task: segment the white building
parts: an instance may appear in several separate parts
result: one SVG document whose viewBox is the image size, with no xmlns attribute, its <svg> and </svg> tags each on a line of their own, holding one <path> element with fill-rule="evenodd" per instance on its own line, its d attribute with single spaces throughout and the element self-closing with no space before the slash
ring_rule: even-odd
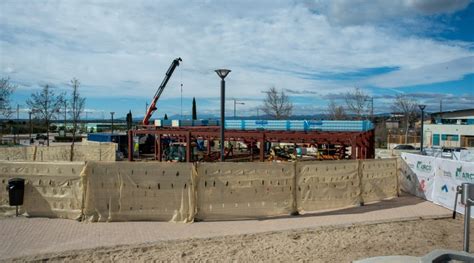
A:
<svg viewBox="0 0 474 263">
<path fill-rule="evenodd" d="M 433 147 L 431 146 L 450 147 L 474 147 L 474 109 L 467 109 L 455 111 L 434 113 L 431 115 L 432 123 L 430 124 L 424 124 L 424 146 Z"/>
</svg>

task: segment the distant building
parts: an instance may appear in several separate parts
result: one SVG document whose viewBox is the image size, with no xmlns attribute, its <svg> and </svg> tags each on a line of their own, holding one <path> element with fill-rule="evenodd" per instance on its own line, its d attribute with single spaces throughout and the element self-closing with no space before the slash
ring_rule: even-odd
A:
<svg viewBox="0 0 474 263">
<path fill-rule="evenodd" d="M 442 112 L 438 112 L 431 114 L 431 124 L 424 124 L 424 144 L 429 147 L 433 146 L 448 147 L 474 147 L 474 109 L 465 109 L 462 110 Z"/>
<path fill-rule="evenodd" d="M 393 129 L 399 129 L 399 120 L 397 120 L 389 119 L 385 121 L 386 127 L 386 128 L 390 130 Z"/>
</svg>

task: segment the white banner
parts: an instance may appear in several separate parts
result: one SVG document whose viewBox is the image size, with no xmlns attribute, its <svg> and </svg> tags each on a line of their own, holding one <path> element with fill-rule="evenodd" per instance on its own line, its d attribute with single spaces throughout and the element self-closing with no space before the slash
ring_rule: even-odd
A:
<svg viewBox="0 0 474 263">
<path fill-rule="evenodd" d="M 453 210 L 457 185 L 464 183 L 474 183 L 474 162 L 465 162 L 407 153 L 402 153 L 401 157 L 403 161 L 400 168 L 402 172 L 400 179 L 402 189 L 412 194 L 431 201 L 437 204 Z M 464 207 L 460 202 L 460 195 L 458 198 L 457 212 L 464 214 Z M 470 217 L 474 218 L 474 214 Z"/>
<path fill-rule="evenodd" d="M 437 170 L 435 178 L 435 185 L 433 189 L 433 202 L 439 205 L 441 205 L 452 210 L 454 209 L 454 205 L 456 190 L 457 186 L 463 183 L 474 183 L 474 163 L 470 162 L 457 161 L 442 159 L 437 159 Z M 458 196 L 457 208 L 457 212 L 464 214 L 464 206 L 460 202 L 460 196 Z M 474 214 L 470 217 L 473 218 Z"/>
<path fill-rule="evenodd" d="M 401 157 L 405 162 L 405 167 L 402 167 L 403 174 L 400 182 L 401 184 L 401 188 L 406 191 L 419 197 L 432 201 L 432 197 L 436 167 L 435 164 L 436 158 L 428 156 L 417 155 L 417 154 L 402 153 Z"/>
</svg>

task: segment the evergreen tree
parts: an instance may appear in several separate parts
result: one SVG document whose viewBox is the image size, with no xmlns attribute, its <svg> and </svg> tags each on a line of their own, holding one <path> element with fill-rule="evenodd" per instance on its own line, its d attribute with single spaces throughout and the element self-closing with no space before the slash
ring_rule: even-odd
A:
<svg viewBox="0 0 474 263">
<path fill-rule="evenodd" d="M 164 120 L 168 120 L 168 117 L 166 113 L 165 112 L 164 119 Z"/>
<path fill-rule="evenodd" d="M 126 116 L 127 128 L 128 130 L 132 129 L 133 120 L 131 110 L 129 110 L 129 114 L 128 112 Z"/>
<path fill-rule="evenodd" d="M 196 101 L 194 97 L 193 96 L 192 109 L 192 118 L 193 120 L 197 120 L 196 104 Z"/>
</svg>

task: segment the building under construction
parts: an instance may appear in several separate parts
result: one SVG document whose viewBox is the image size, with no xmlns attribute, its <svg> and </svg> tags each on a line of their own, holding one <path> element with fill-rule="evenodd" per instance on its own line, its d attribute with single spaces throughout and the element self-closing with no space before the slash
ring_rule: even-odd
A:
<svg viewBox="0 0 474 263">
<path fill-rule="evenodd" d="M 276 121 L 266 120 L 230 120 L 225 122 L 225 161 L 257 161 L 274 160 L 278 161 L 311 160 L 367 159 L 374 158 L 375 154 L 373 125 L 368 121 L 298 121 L 280 120 Z M 219 145 L 220 141 L 220 129 L 215 121 L 159 121 L 155 122 L 156 126 L 143 126 L 138 129 L 129 131 L 128 152 L 128 159 L 131 161 L 135 159 L 143 159 L 163 161 L 181 161 L 185 162 L 206 161 L 215 161 L 220 159 Z"/>
<path fill-rule="evenodd" d="M 128 136 L 128 159 L 131 161 L 135 159 L 148 159 L 162 161 L 180 161 L 185 162 L 225 160 L 240 161 L 268 160 L 277 161 L 288 161 L 300 159 L 316 159 L 320 160 L 331 159 L 360 159 L 375 158 L 373 124 L 368 121 L 324 121 L 288 120 L 226 120 L 223 125 L 225 129 L 223 158 L 217 149 L 222 148 L 220 144 L 221 136 L 218 120 L 156 120 L 154 125 L 150 125 L 151 116 L 157 109 L 156 105 L 171 76 L 182 60 L 181 58 L 176 58 L 172 62 L 154 96 L 142 122 L 143 125 L 134 130 L 130 130 Z M 224 97 L 221 97 L 221 111 L 224 109 Z M 225 90 L 223 76 L 221 83 L 221 90 Z M 220 113 L 223 120 L 224 113 Z"/>
</svg>

